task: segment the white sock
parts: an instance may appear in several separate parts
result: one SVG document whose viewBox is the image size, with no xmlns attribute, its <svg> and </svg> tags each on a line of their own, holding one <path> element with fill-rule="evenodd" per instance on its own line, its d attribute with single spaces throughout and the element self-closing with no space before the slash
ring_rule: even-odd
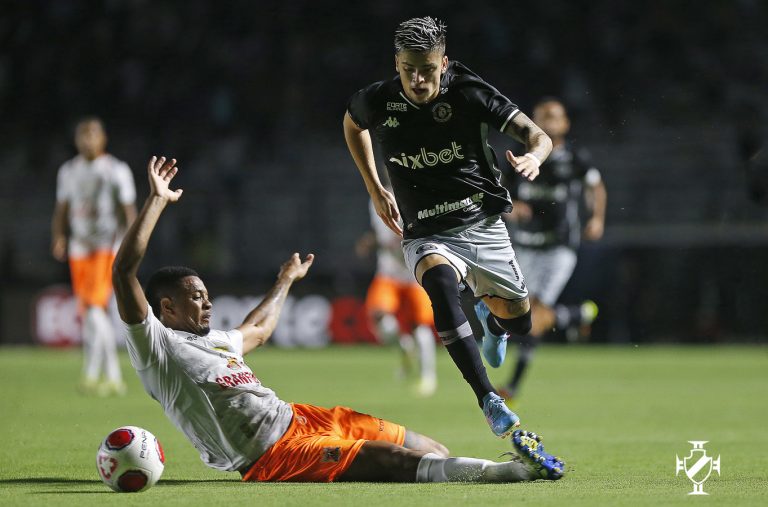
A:
<svg viewBox="0 0 768 507">
<path fill-rule="evenodd" d="M 520 482 L 534 479 L 533 475 L 523 463 L 516 461 L 511 461 L 499 463 L 487 460 L 463 457 L 449 458 L 442 458 L 433 452 L 424 455 L 418 465 L 416 478 L 416 482 Z"/>
<path fill-rule="evenodd" d="M 122 383 L 122 378 L 117 351 L 116 339 L 113 325 L 106 310 L 99 307 L 96 320 L 98 332 L 101 340 L 103 364 L 106 378 L 111 382 Z"/>
<path fill-rule="evenodd" d="M 420 370 L 422 380 L 427 380 L 432 381 L 436 380 L 435 358 L 436 354 L 436 350 L 434 334 L 430 328 L 424 325 L 420 325 L 414 329 L 413 335 L 418 346 Z"/>
<path fill-rule="evenodd" d="M 94 307 L 88 307 L 83 316 L 82 327 L 82 335 L 84 362 L 83 371 L 84 378 L 89 381 L 98 381 L 101 372 L 102 356 L 103 349 L 100 342 L 98 319 L 98 308 Z"/>
<path fill-rule="evenodd" d="M 400 336 L 400 327 L 397 318 L 391 314 L 383 314 L 377 323 L 377 329 L 379 341 L 384 344 L 389 344 L 399 340 Z"/>
</svg>

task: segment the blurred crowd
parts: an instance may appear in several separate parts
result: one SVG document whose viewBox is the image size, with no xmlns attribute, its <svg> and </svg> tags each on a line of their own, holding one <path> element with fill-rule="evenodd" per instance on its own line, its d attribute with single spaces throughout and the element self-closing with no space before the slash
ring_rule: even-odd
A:
<svg viewBox="0 0 768 507">
<path fill-rule="evenodd" d="M 753 164 L 765 143 L 768 90 L 768 4 L 762 0 L 647 2 L 549 0 L 545 2 L 442 1 L 406 2 L 282 1 L 182 2 L 138 0 L 4 2 L 0 19 L 0 274 L 4 280 L 40 284 L 55 278 L 66 282 L 66 273 L 48 254 L 50 212 L 53 207 L 56 169 L 74 153 L 72 138 L 75 120 L 91 113 L 103 117 L 110 137 L 110 150 L 131 165 L 142 197 L 146 188 L 143 175 L 145 160 L 155 152 L 180 158 L 187 203 L 165 217 L 154 262 L 188 262 L 223 280 L 259 278 L 287 252 L 310 249 L 318 253 L 317 274 L 342 286 L 367 268 L 354 259 L 353 242 L 367 226 L 367 195 L 342 142 L 341 121 L 347 98 L 365 84 L 394 75 L 392 37 L 396 23 L 413 16 L 433 15 L 448 24 L 448 56 L 462 61 L 528 110 L 541 95 L 562 97 L 572 114 L 575 138 L 592 148 L 610 189 L 607 245 L 638 244 L 630 226 L 665 226 L 670 220 L 693 224 L 735 219 L 751 224 L 765 218 L 766 172 Z M 655 244 L 652 230 L 644 246 Z M 677 180 L 669 188 L 662 179 Z"/>
</svg>

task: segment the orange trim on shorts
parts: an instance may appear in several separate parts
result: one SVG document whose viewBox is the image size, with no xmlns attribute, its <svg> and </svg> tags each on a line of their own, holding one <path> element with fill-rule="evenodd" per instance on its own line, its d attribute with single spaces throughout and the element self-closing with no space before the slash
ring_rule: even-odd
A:
<svg viewBox="0 0 768 507">
<path fill-rule="evenodd" d="M 416 282 L 404 282 L 377 274 L 372 281 L 367 292 L 365 305 L 369 315 L 380 312 L 398 315 L 402 323 L 431 326 L 433 325 L 433 313 L 430 300 L 423 288 Z"/>
<path fill-rule="evenodd" d="M 294 414 L 292 422 L 285 434 L 262 455 L 243 476 L 243 481 L 333 482 L 347 470 L 366 441 L 372 440 L 385 441 L 399 445 L 403 444 L 405 437 L 405 427 L 365 414 L 359 413 L 347 407 L 337 406 L 329 409 L 305 404 L 292 404 Z"/>
<path fill-rule="evenodd" d="M 94 306 L 107 307 L 112 291 L 112 267 L 115 256 L 113 250 L 101 250 L 91 253 L 84 257 L 69 259 L 73 291 L 78 300 L 80 306 Z"/>
</svg>

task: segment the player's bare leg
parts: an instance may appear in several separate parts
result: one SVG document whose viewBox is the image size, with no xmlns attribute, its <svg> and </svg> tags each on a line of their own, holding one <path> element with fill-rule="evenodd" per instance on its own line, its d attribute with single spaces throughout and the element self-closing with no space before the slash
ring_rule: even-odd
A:
<svg viewBox="0 0 768 507">
<path fill-rule="evenodd" d="M 531 443 L 536 441 L 526 436 L 531 434 L 517 430 L 513 447 L 518 454 L 508 453 L 510 457 L 509 461 L 499 463 L 488 460 L 474 458 L 441 456 L 436 453 L 410 449 L 387 442 L 375 441 L 366 441 L 348 469 L 339 479 L 340 481 L 395 482 L 491 482 L 502 483 L 526 481 L 541 479 L 559 479 L 562 475 L 562 462 L 545 453 L 542 447 L 531 449 Z M 552 473 L 551 468 L 559 466 L 557 473 Z"/>
</svg>

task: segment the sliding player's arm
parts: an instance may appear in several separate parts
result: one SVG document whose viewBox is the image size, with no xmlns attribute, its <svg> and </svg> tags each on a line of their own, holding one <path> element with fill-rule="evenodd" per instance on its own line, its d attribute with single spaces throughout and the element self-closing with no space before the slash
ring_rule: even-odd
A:
<svg viewBox="0 0 768 507">
<path fill-rule="evenodd" d="M 551 152 L 553 145 L 550 137 L 528 117 L 520 111 L 509 123 L 503 132 L 526 146 L 526 153 L 521 156 L 516 156 L 508 149 L 505 156 L 518 174 L 532 182 L 539 174 L 539 166 L 544 162 Z"/>
<path fill-rule="evenodd" d="M 401 237 L 403 232 L 399 224 L 400 215 L 393 194 L 385 189 L 379 178 L 376 168 L 371 138 L 368 130 L 358 127 L 347 111 L 343 123 L 345 139 L 349 150 L 364 181 L 375 208 L 377 214 L 388 227 Z"/>
<path fill-rule="evenodd" d="M 147 249 L 149 240 L 160 216 L 168 203 L 177 201 L 182 195 L 182 189 L 170 190 L 169 183 L 177 173 L 176 160 L 171 159 L 152 157 L 148 164 L 148 175 L 150 186 L 150 194 L 140 212 L 123 239 L 113 266 L 113 283 L 119 312 L 122 320 L 129 325 L 142 322 L 147 316 L 148 303 L 137 276 L 138 269 Z"/>
<path fill-rule="evenodd" d="M 283 306 L 291 285 L 305 276 L 314 259 L 314 254 L 308 254 L 302 263 L 298 253 L 294 253 L 281 267 L 276 282 L 258 306 L 247 315 L 242 325 L 237 328 L 243 334 L 243 355 L 264 344 L 272 334 L 277 324 Z"/>
</svg>

